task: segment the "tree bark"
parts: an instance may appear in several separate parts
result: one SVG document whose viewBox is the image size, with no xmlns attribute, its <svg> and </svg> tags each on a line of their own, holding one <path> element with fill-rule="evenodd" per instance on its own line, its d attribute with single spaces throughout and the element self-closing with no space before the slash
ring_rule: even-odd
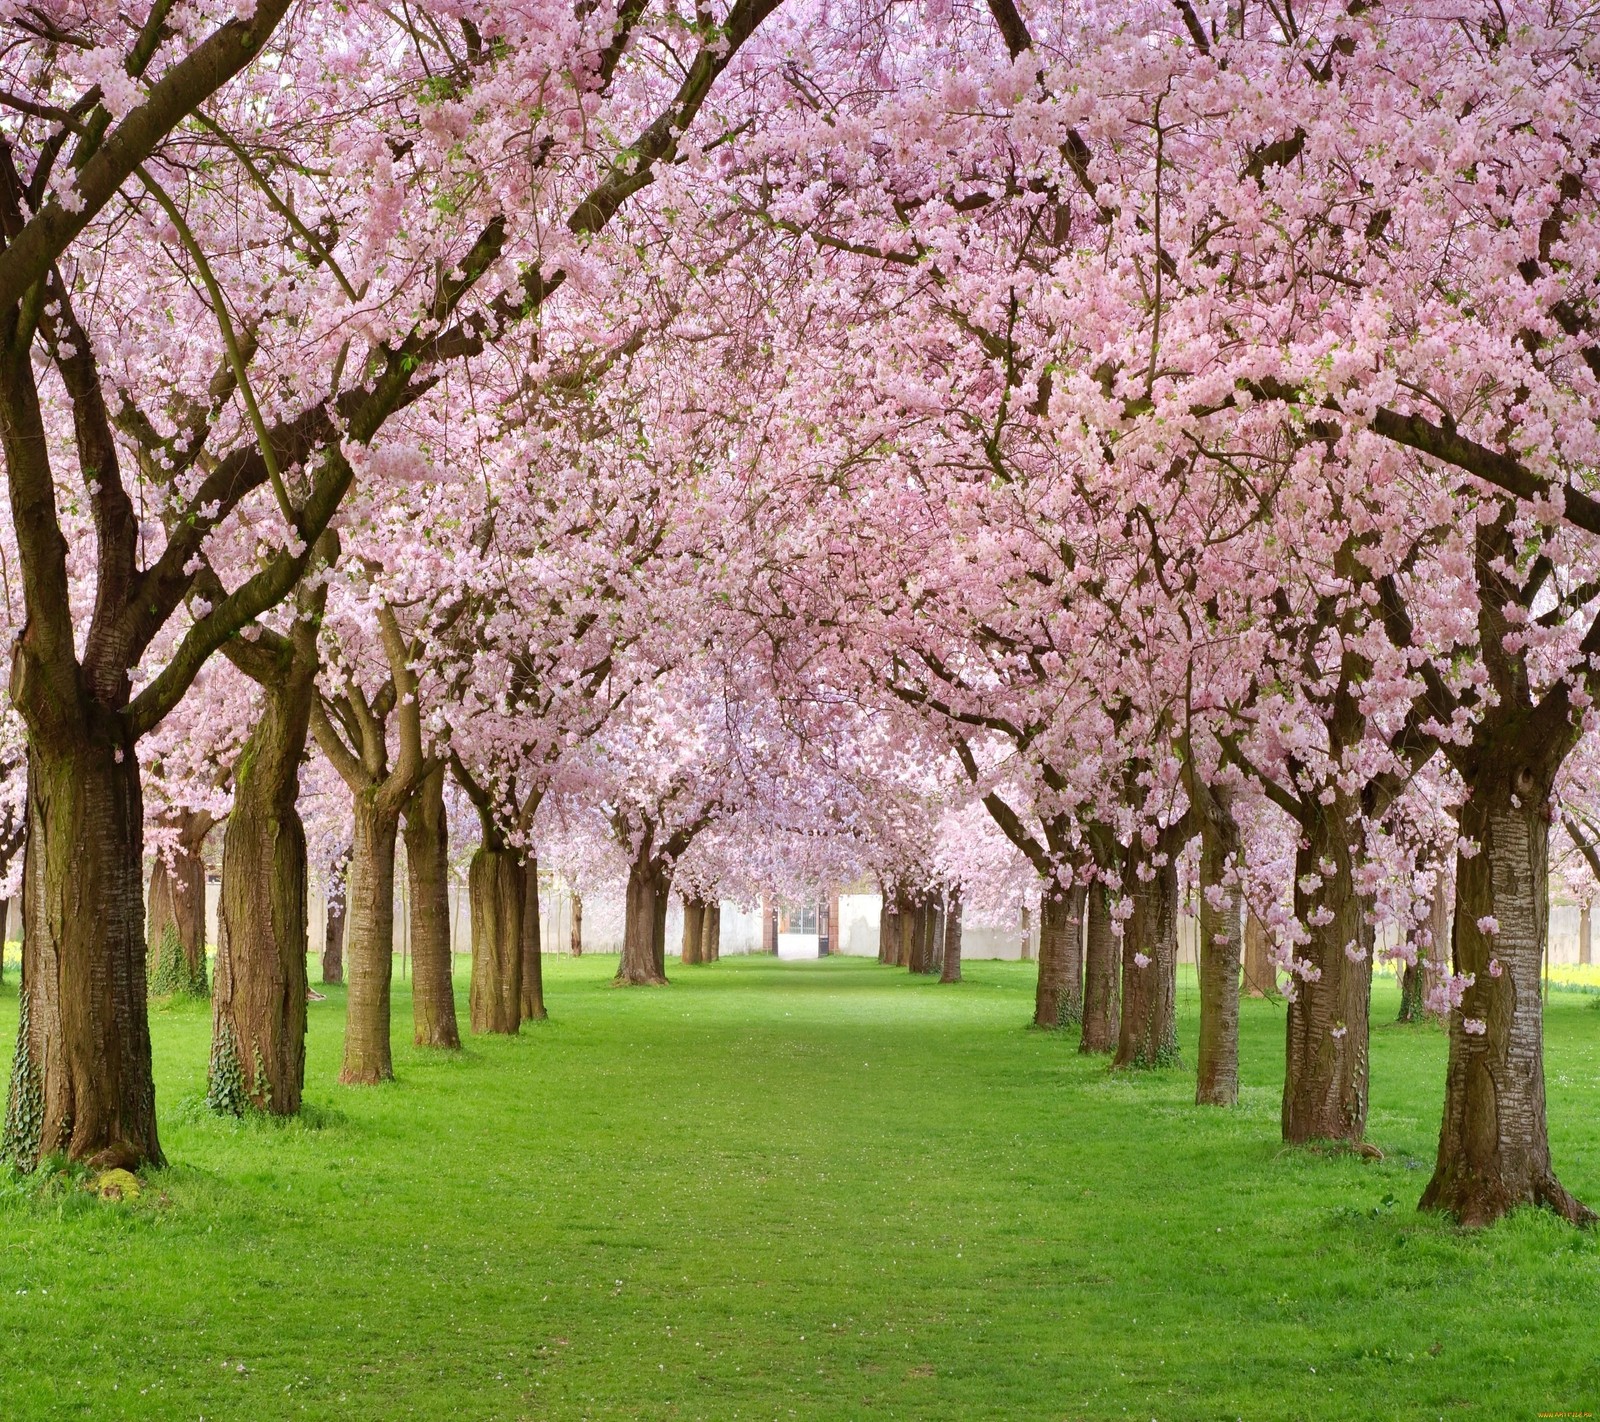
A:
<svg viewBox="0 0 1600 1422">
<path fill-rule="evenodd" d="M 1031 918 L 1029 909 L 1025 904 L 1021 910 L 1021 939 L 1020 960 L 1025 961 L 1033 961 L 1034 955 L 1031 934 Z"/>
<path fill-rule="evenodd" d="M 1178 892 L 1176 858 L 1183 845 L 1183 829 L 1172 825 L 1161 832 L 1153 853 L 1136 844 L 1127 857 L 1123 889 L 1132 899 L 1133 913 L 1125 924 L 1122 947 L 1122 1005 L 1114 1067 L 1144 1068 L 1176 1063 L 1179 1054 L 1175 1023 Z"/>
<path fill-rule="evenodd" d="M 890 965 L 894 961 L 893 946 L 897 939 L 897 919 L 891 910 L 893 901 L 889 890 L 883 889 L 881 893 L 879 928 L 878 962 L 883 965 Z"/>
<path fill-rule="evenodd" d="M 147 987 L 153 997 L 179 993 L 203 998 L 209 994 L 205 948 L 205 906 L 206 872 L 203 854 L 204 841 L 214 822 L 209 813 L 182 814 L 176 823 L 177 835 L 170 857 L 157 855 L 151 870 L 147 910 Z"/>
<path fill-rule="evenodd" d="M 962 915 L 962 898 L 959 890 L 953 890 L 949 896 L 944 924 L 943 963 L 940 979 L 941 983 L 957 983 L 961 981 Z"/>
<path fill-rule="evenodd" d="M 932 975 L 941 973 L 943 964 L 945 928 L 945 911 L 942 895 L 931 895 L 928 900 L 927 914 L 928 918 L 927 946 L 924 968 L 925 972 Z"/>
<path fill-rule="evenodd" d="M 1097 880 L 1086 889 L 1086 914 L 1087 922 L 1084 985 L 1083 1024 L 1080 1051 L 1087 1054 L 1107 1054 L 1116 1051 L 1119 1029 L 1118 954 L 1116 937 L 1112 930 L 1109 898 L 1104 884 Z"/>
<path fill-rule="evenodd" d="M 1327 807 L 1310 800 L 1296 859 L 1295 912 L 1310 936 L 1301 949 L 1310 972 L 1293 975 L 1286 1016 L 1286 1063 L 1282 1105 L 1282 1139 L 1291 1144 L 1323 1139 L 1359 1143 L 1364 1135 L 1368 1096 L 1369 1017 L 1373 939 L 1370 918 L 1354 887 L 1351 837 L 1362 816 L 1357 801 L 1339 793 Z"/>
<path fill-rule="evenodd" d="M 450 930 L 448 832 L 443 792 L 445 771 L 442 763 L 429 771 L 419 782 L 404 811 L 404 840 L 406 844 L 413 981 L 414 1043 L 419 1046 L 458 1050 L 460 1042 L 453 988 L 453 959 Z"/>
<path fill-rule="evenodd" d="M 399 816 L 376 790 L 360 790 L 353 794 L 353 836 L 351 861 L 347 884 L 347 951 L 349 979 L 344 1057 L 339 1080 L 346 1084 L 372 1084 L 393 1079 L 391 1047 L 391 990 L 393 967 L 395 856 Z"/>
<path fill-rule="evenodd" d="M 1427 1002 L 1448 976 L 1452 953 L 1452 940 L 1454 909 L 1454 884 L 1441 870 L 1436 879 L 1430 907 L 1430 944 L 1428 952 L 1422 963 L 1421 992 L 1424 1012 L 1428 1011 Z"/>
<path fill-rule="evenodd" d="M 521 1026 L 522 928 L 525 906 L 525 871 L 521 855 L 508 847 L 484 842 L 474 854 L 469 870 L 470 915 L 472 942 L 472 968 L 469 995 L 469 1020 L 473 1033 L 517 1035 Z"/>
<path fill-rule="evenodd" d="M 1549 1150 L 1542 1054 L 1541 968 L 1548 934 L 1548 801 L 1556 767 L 1518 750 L 1514 739 L 1503 754 L 1484 754 L 1460 812 L 1461 835 L 1479 845 L 1475 856 L 1458 858 L 1453 943 L 1455 973 L 1473 978 L 1451 1020 L 1444 1108 L 1436 1170 L 1421 1199 L 1421 1208 L 1448 1211 L 1467 1227 L 1489 1224 L 1521 1205 L 1544 1205 L 1574 1223 L 1593 1223 L 1595 1216 L 1555 1179 Z"/>
<path fill-rule="evenodd" d="M 235 766 L 235 794 L 224 837 L 208 1097 L 212 1109 L 238 1115 L 247 1104 L 279 1116 L 295 1115 L 300 1109 L 304 1084 L 307 979 L 308 879 L 306 838 L 297 807 L 299 766 L 304 752 L 317 668 L 314 631 L 295 629 L 296 648 L 278 681 L 265 687 L 264 709 Z"/>
<path fill-rule="evenodd" d="M 1412 963 L 1402 963 L 1400 969 L 1400 982 L 1401 1000 L 1396 1022 L 1409 1025 L 1424 1019 L 1423 968 L 1420 960 L 1423 950 L 1418 948 L 1419 961 Z"/>
<path fill-rule="evenodd" d="M 541 926 L 537 858 L 531 853 L 524 859 L 524 905 L 521 936 L 521 1016 L 524 1021 L 544 1021 L 548 1015 L 543 995 Z"/>
<path fill-rule="evenodd" d="M 630 865 L 626 894 L 623 948 L 616 981 L 628 985 L 666 985 L 664 968 L 658 967 L 654 948 L 657 889 L 655 866 L 642 855 Z"/>
<path fill-rule="evenodd" d="M 1237 1102 L 1239 1005 L 1242 943 L 1240 890 L 1236 880 L 1229 882 L 1229 870 L 1237 865 L 1240 837 L 1229 802 L 1221 789 L 1196 787 L 1201 838 L 1197 968 L 1200 993 L 1200 1022 L 1197 1055 L 1197 1104 L 1231 1106 Z"/>
<path fill-rule="evenodd" d="M 720 961 L 720 900 L 714 896 L 706 901 L 702 930 L 702 949 L 703 961 L 710 963 Z"/>
<path fill-rule="evenodd" d="M 1081 888 L 1062 889 L 1053 883 L 1046 883 L 1041 894 L 1040 933 L 1034 1026 L 1047 1029 L 1078 1025 L 1082 1021 L 1083 959 L 1082 939 L 1084 894 Z"/>
<path fill-rule="evenodd" d="M 1590 966 L 1592 962 L 1592 920 L 1591 905 L 1585 902 L 1580 909 L 1580 918 L 1578 948 L 1578 966 Z"/>
<path fill-rule="evenodd" d="M 580 894 L 574 890 L 571 896 L 570 952 L 572 957 L 577 958 L 582 956 L 582 899 Z"/>
<path fill-rule="evenodd" d="M 1272 960 L 1269 940 L 1265 926 L 1253 911 L 1246 909 L 1243 971 L 1241 987 L 1249 996 L 1259 998 L 1277 996 L 1276 970 Z"/>
<path fill-rule="evenodd" d="M 346 906 L 346 874 L 349 857 L 345 854 L 330 874 L 325 893 L 326 918 L 321 963 L 321 978 L 324 985 L 338 985 L 344 983 L 344 949 Z"/>
<path fill-rule="evenodd" d="M 49 749 L 37 738 L 29 748 L 27 800 L 28 832 L 24 858 L 25 926 L 19 1008 L 21 1016 L 0 1149 L 0 1157 L 31 1171 L 43 1155 L 61 1152 L 99 1168 L 163 1164 L 156 1124 L 146 997 L 142 856 L 143 816 L 139 769 L 133 744 L 114 717 L 89 710 L 85 738 L 69 746 Z"/>
<path fill-rule="evenodd" d="M 683 930 L 681 948 L 681 961 L 686 965 L 697 965 L 704 961 L 703 936 L 706 907 L 702 899 L 686 897 L 683 902 Z"/>
</svg>

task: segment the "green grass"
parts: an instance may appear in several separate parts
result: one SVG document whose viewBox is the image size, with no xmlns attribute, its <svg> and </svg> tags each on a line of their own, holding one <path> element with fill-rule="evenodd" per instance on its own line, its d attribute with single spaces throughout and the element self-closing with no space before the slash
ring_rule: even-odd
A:
<svg viewBox="0 0 1600 1422">
<path fill-rule="evenodd" d="M 855 960 L 790 965 L 757 958 L 677 971 L 670 990 L 611 990 L 615 959 L 545 960 L 552 1019 L 514 1040 L 473 1040 L 458 1058 L 411 1048 L 407 993 L 396 993 L 396 1085 L 363 1091 L 336 1087 L 343 994 L 311 1006 L 309 1119 L 289 1126 L 218 1121 L 199 1112 L 210 1019 L 203 1003 L 155 1010 L 153 1027 L 167 1169 L 135 1206 L 0 1186 L 0 1418 L 370 1419 L 613 1418 L 1532 1418 L 1545 1411 L 1600 1412 L 1600 1242 L 1537 1213 L 1473 1235 L 1414 1211 L 1435 1147 L 1445 1043 L 1436 1028 L 1375 1031 L 1371 1136 L 1388 1155 L 1382 1163 L 1279 1148 L 1282 1006 L 1245 1002 L 1241 1107 L 1200 1112 L 1183 1070 L 1114 1079 L 1067 1036 L 1027 1032 L 1032 965 L 977 963 L 954 990 Z M 1555 993 L 1548 1016 L 1550 1113 L 1558 1171 L 1581 1196 L 1600 1203 L 1600 1015 L 1588 997 Z M 15 1036 L 15 974 L 0 997 L 0 1042 Z M 1193 986 L 1183 996 L 1185 1050 L 1193 1056 Z M 1382 985 L 1374 1016 L 1394 1016 L 1393 986 Z"/>
</svg>

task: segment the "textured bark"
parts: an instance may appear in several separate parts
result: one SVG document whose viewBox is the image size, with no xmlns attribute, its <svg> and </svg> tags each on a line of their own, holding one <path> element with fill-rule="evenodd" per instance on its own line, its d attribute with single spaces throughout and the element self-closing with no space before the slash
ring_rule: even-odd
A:
<svg viewBox="0 0 1600 1422">
<path fill-rule="evenodd" d="M 571 897 L 570 953 L 573 958 L 582 957 L 583 948 L 582 931 L 582 899 L 580 894 L 573 890 Z"/>
<path fill-rule="evenodd" d="M 1034 1026 L 1049 1029 L 1079 1025 L 1083 1012 L 1083 907 L 1086 901 L 1084 892 L 1079 886 L 1065 891 L 1048 883 L 1041 895 L 1039 952 Z"/>
<path fill-rule="evenodd" d="M 1086 889 L 1086 937 L 1082 1034 L 1080 1052 L 1098 1054 L 1113 1053 L 1117 1046 L 1119 1027 L 1119 962 L 1116 937 L 1112 931 L 1109 898 L 1104 884 L 1096 882 Z"/>
<path fill-rule="evenodd" d="M 1265 926 L 1253 912 L 1247 909 L 1244 930 L 1244 948 L 1241 990 L 1254 998 L 1277 996 L 1276 970 L 1271 957 L 1271 946 Z"/>
<path fill-rule="evenodd" d="M 157 855 L 152 866 L 147 903 L 147 985 L 153 996 L 181 993 L 204 998 L 208 993 L 205 935 L 206 871 L 203 854 L 204 840 L 215 822 L 209 813 L 191 813 L 180 816 L 175 826 L 178 835 L 169 855 Z"/>
<path fill-rule="evenodd" d="M 1396 1021 L 1400 1023 L 1416 1023 L 1424 1019 L 1423 969 L 1420 961 L 1413 963 L 1402 963 L 1400 969 L 1401 1002 Z"/>
<path fill-rule="evenodd" d="M 13 1064 L 0 1157 L 31 1170 L 42 1155 L 61 1152 L 99 1167 L 162 1164 L 156 1124 L 146 997 L 142 855 L 143 817 L 139 770 L 133 746 L 114 719 L 90 711 L 86 738 L 64 749 L 30 745 L 27 796 L 28 835 L 24 856 L 25 929 L 20 997 L 25 1018 Z"/>
<path fill-rule="evenodd" d="M 208 1098 L 215 1109 L 236 1112 L 246 1103 L 281 1116 L 299 1113 L 304 1083 L 307 979 L 308 881 L 306 838 L 297 808 L 299 766 L 304 753 L 316 672 L 315 633 L 296 630 L 296 651 L 278 682 L 265 687 L 263 712 L 235 765 L 235 794 L 224 837 Z"/>
<path fill-rule="evenodd" d="M 458 1050 L 460 1042 L 453 990 L 453 963 L 449 901 L 448 831 L 444 803 L 444 767 L 441 763 L 421 778 L 403 813 L 409 893 L 409 915 L 413 986 L 414 1043 L 421 1046 Z"/>
<path fill-rule="evenodd" d="M 377 791 L 363 790 L 353 794 L 353 843 L 347 886 L 347 951 L 349 983 L 344 1054 L 339 1081 L 346 1084 L 372 1084 L 393 1078 L 390 1036 L 396 842 L 399 816 Z"/>
<path fill-rule="evenodd" d="M 889 890 L 883 889 L 881 893 L 878 946 L 878 963 L 885 965 L 892 965 L 896 936 L 897 922 L 892 911 L 893 901 Z"/>
<path fill-rule="evenodd" d="M 1448 976 L 1452 953 L 1452 941 L 1454 909 L 1454 886 L 1452 880 L 1441 872 L 1436 882 L 1430 909 L 1430 946 L 1422 965 L 1421 991 L 1424 1011 L 1431 996 Z M 1429 1015 L 1441 1016 L 1436 1012 Z"/>
<path fill-rule="evenodd" d="M 1237 1102 L 1239 1005 L 1242 946 L 1241 895 L 1237 882 L 1227 883 L 1229 866 L 1239 853 L 1239 834 L 1228 802 L 1221 791 L 1197 787 L 1195 797 L 1201 840 L 1197 967 L 1200 993 L 1200 1022 L 1197 1052 L 1197 1104 L 1231 1106 Z"/>
<path fill-rule="evenodd" d="M 1185 838 L 1179 827 L 1162 830 L 1153 853 L 1137 846 L 1129 852 L 1124 875 L 1124 891 L 1132 901 L 1133 913 L 1125 923 L 1121 959 L 1121 1012 L 1114 1066 L 1141 1068 L 1169 1064 L 1179 1059 L 1175 1020 L 1178 892 L 1176 859 Z M 1141 966 L 1137 960 L 1140 955 L 1149 960 Z M 1139 873 L 1142 865 L 1150 877 L 1146 878 Z M 1163 865 L 1154 863 L 1155 858 L 1165 858 Z"/>
<path fill-rule="evenodd" d="M 1021 910 L 1021 923 L 1020 928 L 1021 938 L 1020 960 L 1025 961 L 1032 961 L 1035 955 L 1032 942 L 1031 925 L 1031 916 L 1028 908 L 1025 904 Z"/>
<path fill-rule="evenodd" d="M 1296 860 L 1295 912 L 1310 936 L 1298 951 L 1310 966 L 1310 976 L 1297 973 L 1286 1015 L 1286 1064 L 1282 1106 L 1283 1140 L 1295 1144 L 1319 1139 L 1359 1142 L 1364 1136 L 1368 1097 L 1369 1015 L 1373 940 L 1370 918 L 1354 887 L 1351 837 L 1360 821 L 1360 805 L 1341 793 L 1327 807 L 1310 801 Z"/>
<path fill-rule="evenodd" d="M 1578 965 L 1589 966 L 1592 962 L 1592 920 L 1591 905 L 1586 903 L 1581 906 L 1580 915 L 1578 950 Z"/>
<path fill-rule="evenodd" d="M 962 900 L 959 890 L 953 890 L 949 896 L 944 924 L 943 962 L 940 978 L 941 983 L 956 983 L 961 981 L 962 915 Z"/>
<path fill-rule="evenodd" d="M 548 1015 L 543 994 L 542 965 L 541 915 L 538 886 L 538 866 L 536 857 L 530 854 L 526 857 L 524 869 L 524 909 L 521 938 L 521 1016 L 524 1021 L 544 1021 Z"/>
<path fill-rule="evenodd" d="M 712 898 L 706 901 L 702 933 L 703 960 L 708 963 L 720 961 L 720 899 Z"/>
<path fill-rule="evenodd" d="M 475 1034 L 518 1034 L 521 1018 L 522 967 L 521 942 L 525 900 L 525 873 L 522 857 L 511 848 L 485 843 L 475 852 L 469 870 L 470 919 L 472 946 L 472 968 L 469 995 L 470 1027 Z"/>
<path fill-rule="evenodd" d="M 342 855 L 331 873 L 325 894 L 326 918 L 321 961 L 321 981 L 328 986 L 342 984 L 344 980 L 344 950 L 346 907 L 346 881 L 348 857 L 347 853 Z"/>
<path fill-rule="evenodd" d="M 657 965 L 654 944 L 658 887 L 654 866 L 642 856 L 631 864 L 626 893 L 623 949 L 616 980 L 627 985 L 666 985 L 665 970 Z"/>
<path fill-rule="evenodd" d="M 1491 1223 L 1521 1205 L 1547 1206 L 1575 1223 L 1591 1223 L 1596 1217 L 1555 1179 L 1549 1150 L 1542 1054 L 1541 968 L 1548 934 L 1548 797 L 1559 758 L 1518 755 L 1514 741 L 1501 754 L 1484 756 L 1460 813 L 1461 834 L 1479 845 L 1476 856 L 1458 859 L 1453 943 L 1455 973 L 1475 977 L 1451 1019 L 1444 1110 L 1436 1168 L 1420 1207 L 1447 1211 L 1469 1227 Z M 1491 936 L 1478 927 L 1480 919 L 1497 919 L 1498 931 Z M 1467 1021 L 1484 1024 L 1482 1033 L 1466 1031 Z"/>
<path fill-rule="evenodd" d="M 685 898 L 683 902 L 683 928 L 681 946 L 681 962 L 686 965 L 698 965 L 704 961 L 703 946 L 703 935 L 706 907 L 703 901 L 697 898 Z"/>
</svg>

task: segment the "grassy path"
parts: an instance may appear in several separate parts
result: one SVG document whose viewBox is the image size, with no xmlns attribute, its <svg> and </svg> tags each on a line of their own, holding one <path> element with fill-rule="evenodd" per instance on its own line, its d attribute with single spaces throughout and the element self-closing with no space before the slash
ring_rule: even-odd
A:
<svg viewBox="0 0 1600 1422">
<path fill-rule="evenodd" d="M 1372 1137 L 1388 1154 L 1381 1164 L 1279 1151 L 1276 1138 L 1282 1007 L 1244 1004 L 1244 1101 L 1235 1112 L 1197 1111 L 1186 1072 L 1113 1079 L 1065 1039 L 1026 1032 L 1032 965 L 976 963 L 956 990 L 857 961 L 781 965 L 759 958 L 678 971 L 668 991 L 609 989 L 615 959 L 546 960 L 553 1020 L 511 1041 L 474 1040 L 458 1059 L 426 1057 L 409 1046 L 409 996 L 396 995 L 397 1085 L 370 1091 L 336 1087 L 343 996 L 311 1006 L 309 1120 L 289 1127 L 218 1122 L 199 1111 L 210 1019 L 202 1004 L 156 1010 L 153 1027 L 168 1169 L 131 1208 L 72 1193 L 42 1200 L 0 1183 L 0 1418 L 369 1419 L 663 1418 L 1512 1418 L 1600 1410 L 1600 1241 L 1534 1215 L 1473 1237 L 1414 1213 L 1436 1138 L 1445 1039 L 1435 1030 L 1381 1028 L 1374 1036 Z M 1600 1201 L 1600 1014 L 1586 997 L 1556 993 L 1549 1017 L 1550 1111 L 1561 1178 L 1591 1203 Z M 0 995 L 0 1065 L 15 1034 L 15 974 Z M 1190 988 L 1180 1029 L 1192 1061 L 1195 1000 Z M 1393 1017 L 1392 990 L 1382 989 L 1374 1017 Z"/>
</svg>

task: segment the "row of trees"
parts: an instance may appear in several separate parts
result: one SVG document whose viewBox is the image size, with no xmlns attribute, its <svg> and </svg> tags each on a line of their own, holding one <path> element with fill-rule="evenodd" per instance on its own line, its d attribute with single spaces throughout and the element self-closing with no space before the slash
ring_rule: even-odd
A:
<svg viewBox="0 0 1600 1422">
<path fill-rule="evenodd" d="M 931 904 L 1040 904 L 1039 1027 L 1082 1023 L 1084 1045 L 1129 1068 L 1172 1059 L 1178 900 L 1192 883 L 1200 913 L 1200 1101 L 1232 1101 L 1246 904 L 1288 983 L 1284 1137 L 1360 1142 L 1366 1122 L 1368 1002 L 1380 940 L 1433 985 L 1452 1034 L 1438 1165 L 1424 1201 L 1480 1223 L 1527 1202 L 1590 1218 L 1553 1176 L 1544 1115 L 1540 991 L 1554 823 L 1585 845 L 1600 649 L 1600 504 L 1588 493 L 1600 439 L 1592 24 L 1563 3 L 1482 6 L 1457 22 L 1414 5 L 925 3 L 881 10 L 770 0 L 686 11 L 671 4 L 151 7 L 80 3 L 8 13 L 0 103 L 0 423 L 11 502 L 5 569 L 25 810 L 23 1014 L 3 1151 L 24 1166 L 55 1150 L 108 1165 L 160 1162 L 146 1015 L 144 845 L 157 850 L 162 974 L 201 971 L 186 913 L 199 843 L 224 821 L 212 1070 L 227 1100 L 293 1112 L 303 1086 L 307 866 L 345 855 L 346 1082 L 388 1078 L 396 842 L 407 843 L 419 1043 L 457 1044 L 443 903 L 448 837 L 472 838 L 473 1027 L 504 1032 L 541 1013 L 534 854 L 617 855 L 628 876 L 623 982 L 664 982 L 666 903 L 872 874 L 887 886 L 908 966 L 928 967 L 946 942 Z M 1453 884 L 1448 956 L 1433 909 Z"/>
</svg>

